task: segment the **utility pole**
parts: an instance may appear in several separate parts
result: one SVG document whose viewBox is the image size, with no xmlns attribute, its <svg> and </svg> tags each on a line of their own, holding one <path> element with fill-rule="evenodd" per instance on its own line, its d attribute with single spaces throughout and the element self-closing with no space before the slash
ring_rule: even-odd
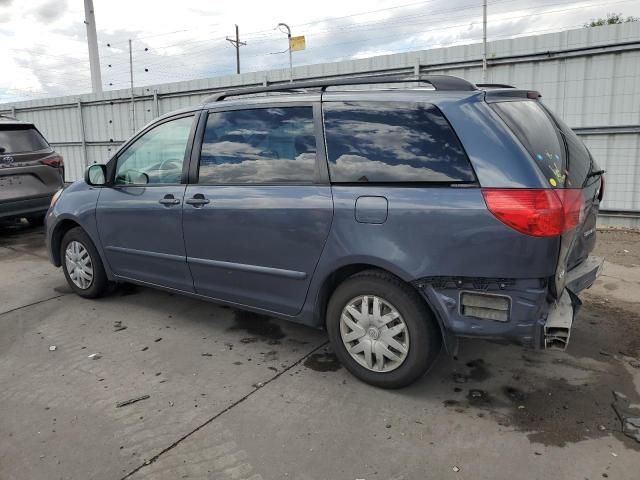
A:
<svg viewBox="0 0 640 480">
<path fill-rule="evenodd" d="M 287 24 L 283 23 L 279 23 L 277 27 L 282 27 L 286 28 L 287 32 L 288 40 L 288 52 L 289 56 L 290 76 L 290 82 L 294 81 L 293 80 L 292 58 L 291 39 L 292 36 L 290 27 Z"/>
<path fill-rule="evenodd" d="M 93 4 L 93 0 L 84 0 L 85 21 L 89 54 L 91 80 L 93 93 L 102 93 L 102 84 L 97 37 L 95 17 Z"/>
<path fill-rule="evenodd" d="M 487 83 L 487 0 L 483 0 L 483 46 L 482 69 L 482 79 L 483 83 Z"/>
<path fill-rule="evenodd" d="M 237 24 L 235 26 L 235 39 L 227 37 L 226 36 L 226 40 L 230 42 L 236 49 L 236 63 L 237 69 L 236 67 L 237 74 L 240 74 L 240 47 L 246 45 L 246 42 L 241 42 L 239 38 L 239 28 Z"/>
<path fill-rule="evenodd" d="M 133 68 L 132 45 L 132 40 L 130 39 L 128 40 L 129 52 L 129 56 L 130 78 L 130 98 L 132 114 L 131 115 L 132 122 L 131 123 L 132 129 L 132 133 L 135 133 L 136 129 L 135 105 L 134 100 L 134 85 Z"/>
</svg>

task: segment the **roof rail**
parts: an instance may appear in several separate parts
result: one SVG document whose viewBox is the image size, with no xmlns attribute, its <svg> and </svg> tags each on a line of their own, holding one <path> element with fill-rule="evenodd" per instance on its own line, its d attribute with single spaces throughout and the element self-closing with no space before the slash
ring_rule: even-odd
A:
<svg viewBox="0 0 640 480">
<path fill-rule="evenodd" d="M 18 119 L 17 118 L 10 115 L 2 114 L 0 114 L 0 118 L 8 119 L 14 121 L 18 121 Z"/>
<path fill-rule="evenodd" d="M 419 78 L 411 77 L 401 77 L 395 76 L 367 76 L 336 79 L 307 80 L 297 81 L 268 86 L 241 88 L 233 90 L 225 91 L 213 95 L 205 99 L 205 103 L 211 103 L 223 100 L 228 97 L 271 92 L 280 92 L 311 88 L 319 88 L 322 93 L 328 88 L 334 86 L 380 84 L 389 83 L 407 83 L 414 82 L 431 84 L 436 90 L 449 91 L 473 91 L 477 90 L 476 86 L 469 82 L 461 78 L 447 75 L 424 75 Z"/>
<path fill-rule="evenodd" d="M 475 85 L 479 88 L 517 88 L 515 87 L 507 84 L 503 84 L 483 83 L 479 83 Z"/>
</svg>

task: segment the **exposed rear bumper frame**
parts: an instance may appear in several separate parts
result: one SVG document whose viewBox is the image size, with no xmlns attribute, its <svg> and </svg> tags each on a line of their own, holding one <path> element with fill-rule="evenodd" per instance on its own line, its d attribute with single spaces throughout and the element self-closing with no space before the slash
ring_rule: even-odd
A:
<svg viewBox="0 0 640 480">
<path fill-rule="evenodd" d="M 582 303 L 576 295 L 593 284 L 601 272 L 604 261 L 602 257 L 590 256 L 576 267 L 568 272 L 564 291 L 560 297 L 550 309 L 543 330 L 544 348 L 564 350 L 567 348 L 571 332 L 574 317 Z"/>
</svg>

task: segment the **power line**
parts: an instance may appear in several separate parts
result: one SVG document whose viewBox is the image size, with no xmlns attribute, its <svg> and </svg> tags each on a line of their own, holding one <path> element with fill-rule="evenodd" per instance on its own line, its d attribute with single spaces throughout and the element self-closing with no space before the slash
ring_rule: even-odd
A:
<svg viewBox="0 0 640 480">
<path fill-rule="evenodd" d="M 479 23 L 475 15 L 468 17 L 463 23 L 449 24 L 441 20 L 437 26 L 425 29 L 424 25 L 432 24 L 435 16 L 442 15 L 449 12 L 479 9 L 480 5 L 466 5 L 454 9 L 450 8 L 433 11 L 428 13 L 397 17 L 387 20 L 313 31 L 311 37 L 325 32 L 329 33 L 387 29 L 398 27 L 412 27 L 408 32 L 403 32 L 401 37 L 396 33 L 375 37 L 376 40 L 398 37 L 398 41 L 412 42 L 398 50 L 384 50 L 383 54 L 438 46 L 456 45 L 477 40 L 473 37 L 458 38 L 449 43 L 432 43 L 424 47 L 416 47 L 413 37 L 445 28 L 452 29 Z M 172 77 L 185 79 L 194 75 L 184 72 L 175 75 L 169 72 L 177 64 L 185 67 L 208 66 L 209 62 L 193 63 L 184 58 L 199 56 L 203 53 L 223 51 L 224 47 L 214 45 L 217 40 L 208 39 L 154 47 L 145 47 L 144 51 L 153 55 L 144 59 L 145 71 L 156 84 L 158 79 Z M 541 11 L 532 11 L 519 15 L 510 15 L 527 9 L 519 8 L 492 16 L 493 21 L 498 16 L 498 23 L 502 24 L 522 18 L 528 18 L 575 10 L 602 7 L 601 4 L 592 3 Z M 53 76 L 57 78 L 72 78 L 76 81 L 81 77 L 84 83 L 88 78 L 85 69 L 73 70 L 68 66 L 84 64 L 86 60 L 67 62 L 67 57 L 27 52 L 36 57 L 54 57 L 65 61 L 65 66 L 47 65 L 47 70 L 57 72 Z M 110 60 L 115 67 L 108 71 L 111 77 L 110 86 L 125 83 L 118 79 L 123 73 L 125 51 L 103 56 L 103 65 Z M 309 58 L 308 51 L 319 51 L 337 46 L 354 45 L 366 42 L 371 42 L 371 38 L 355 40 L 325 42 L 307 49 L 302 58 Z M 174 46 L 205 44 L 209 44 L 203 48 L 189 49 L 177 56 L 159 55 L 155 51 Z M 506 37 L 514 38 L 543 31 L 557 30 L 565 27 L 554 27 L 549 29 L 535 30 L 525 30 L 521 32 L 498 35 L 491 35 L 490 39 Z M 354 17 L 376 12 L 404 8 L 408 6 L 431 3 L 432 2 L 414 2 L 414 3 L 334 18 L 339 19 Z M 279 38 L 271 38 L 261 42 L 253 42 L 251 47 L 266 49 L 265 44 L 282 40 Z M 226 73 L 227 69 L 211 71 L 207 68 L 193 73 L 196 76 L 203 72 L 210 76 L 219 73 Z M 264 58 L 265 52 L 259 52 L 254 54 L 242 56 L 247 59 Z M 46 95 L 46 90 L 27 90 L 31 96 Z M 263 68 L 276 68 L 281 62 L 260 62 L 266 65 Z M 556 3 L 537 4 L 537 7 L 551 7 L 567 3 Z M 330 60 L 318 53 L 313 63 Z M 511 3 L 518 0 L 498 0 L 488 4 Z M 632 0 L 620 0 L 608 3 L 607 8 L 614 4 L 626 3 Z M 322 19 L 300 25 L 321 24 L 329 19 Z M 350 53 L 339 58 L 353 58 L 354 52 Z M 164 34 L 148 35 L 148 37 L 164 36 Z M 236 58 L 236 72 L 240 59 Z M 259 32 L 253 32 L 254 38 L 258 36 Z M 367 55 L 375 55 L 375 52 L 367 52 Z M 428 16 L 428 23 L 422 20 Z M 142 67 L 134 70 L 142 72 Z M 236 50 L 238 58 L 239 45 Z M 14 92 L 21 89 L 10 89 Z M 5 92 L 2 98 L 8 97 Z M 446 20 L 452 20 L 449 15 Z M 402 21 L 405 17 L 409 21 Z M 455 33 L 459 37 L 461 33 Z"/>
<path fill-rule="evenodd" d="M 358 30 L 374 30 L 382 27 L 387 28 L 394 25 L 404 26 L 422 24 L 420 21 L 416 22 L 415 19 L 426 17 L 430 19 L 437 15 L 442 15 L 452 12 L 458 12 L 467 10 L 480 9 L 481 4 L 474 4 L 458 7 L 437 10 L 422 14 L 394 18 L 390 21 L 386 20 L 357 25 L 353 25 L 314 31 L 306 35 L 309 37 L 322 33 L 333 33 L 345 31 L 352 32 Z M 178 47 L 183 47 L 197 44 L 210 43 L 212 39 L 196 40 L 169 44 L 153 47 L 154 50 L 159 50 L 163 48 Z M 575 7 L 548 12 L 553 13 L 569 10 L 574 10 L 586 8 L 593 8 L 601 6 L 601 4 L 593 4 L 587 5 L 581 4 Z M 561 5 L 566 5 L 566 2 L 555 2 L 553 3 L 538 4 L 537 7 L 549 7 Z M 489 2 L 489 6 L 504 3 L 511 3 L 519 0 L 498 0 L 494 2 Z M 280 41 L 281 37 L 275 37 L 261 36 L 273 42 Z M 256 39 L 261 37 L 250 37 L 258 32 L 249 32 L 243 37 Z M 635 0 L 619 0 L 608 4 L 624 3 Z M 537 15 L 536 13 L 526 13 L 522 17 Z M 510 11 L 515 12 L 526 10 L 522 8 L 518 8 Z M 407 22 L 406 19 L 415 20 Z M 318 23 L 316 22 L 310 22 L 307 24 Z M 538 14 L 545 14 L 546 12 L 542 12 Z M 335 17 L 338 19 L 346 17 Z M 203 50 L 192 50 L 196 52 Z"/>
<path fill-rule="evenodd" d="M 522 15 L 514 15 L 501 19 L 504 20 L 511 20 L 533 16 L 559 12 L 569 10 L 575 9 L 578 7 L 569 8 L 546 11 L 535 13 L 529 13 Z M 342 42 L 334 42 L 326 43 L 318 47 L 307 49 L 310 50 L 325 48 L 332 46 L 362 43 L 369 40 L 354 40 L 356 41 Z M 438 25 L 438 27 L 430 29 L 422 29 L 418 32 L 412 32 L 412 34 L 419 33 L 424 33 L 428 31 L 441 30 L 442 25 Z M 182 56 L 187 55 L 197 55 L 204 51 L 200 49 L 201 50 L 194 50 L 182 53 Z M 447 28 L 454 28 L 468 25 L 469 21 L 466 22 L 452 25 L 446 25 Z M 246 56 L 246 58 L 251 58 L 260 57 L 264 55 L 262 52 L 258 54 Z M 153 59 L 156 60 L 155 66 L 161 65 L 162 59 Z M 396 36 L 396 34 L 377 38 L 387 38 Z M 583 6 L 579 8 L 586 8 L 594 5 Z M 546 4 L 546 6 L 552 6 L 555 4 Z M 205 51 L 211 51 L 208 47 Z M 194 65 L 191 61 L 188 65 Z M 618 4 L 623 2 L 614 2 Z M 630 0 L 622 0 L 626 2 Z M 215 47 L 213 51 L 216 51 Z"/>
<path fill-rule="evenodd" d="M 392 25 L 406 25 L 405 18 L 413 19 L 427 16 L 432 17 L 435 15 L 442 14 L 454 11 L 460 11 L 480 8 L 480 4 L 475 4 L 439 10 L 417 15 L 412 15 L 408 17 L 398 17 L 390 21 L 379 21 L 356 25 L 313 31 L 312 35 L 320 33 L 333 33 L 341 31 L 366 30 L 370 27 L 377 28 L 377 25 L 383 25 L 386 27 Z M 374 10 L 340 17 L 334 17 L 333 20 L 363 15 L 392 9 L 396 9 L 431 2 L 415 2 L 408 4 L 402 5 L 385 9 Z M 188 41 L 152 47 L 155 50 L 177 46 L 183 46 L 192 44 L 207 43 L 212 42 L 211 37 L 203 40 L 198 40 Z M 489 5 L 494 5 L 502 3 L 511 3 L 519 0 L 498 0 L 493 2 L 489 2 Z M 126 49 L 121 52 L 110 55 L 104 55 L 103 58 L 113 58 L 119 55 L 126 55 Z M 565 2 L 537 5 L 538 6 L 546 6 L 565 5 Z M 316 23 L 321 23 L 329 19 L 323 19 L 299 25 L 310 25 Z M 66 57 L 52 55 L 38 54 L 41 56 L 61 58 L 66 60 Z M 165 35 L 163 34 L 155 34 L 138 38 L 155 37 Z M 600 5 L 591 5 L 575 7 L 573 8 L 588 8 Z M 260 32 L 260 31 L 245 34 L 245 38 Z M 109 48 L 113 48 L 114 42 L 106 44 Z M 80 60 L 72 63 L 82 63 L 87 60 Z M 624 0 L 621 2 L 612 2 L 615 3 L 623 3 L 632 0 Z M 270 41 L 277 41 L 281 38 L 274 38 Z M 37 55 L 22 49 L 23 51 Z M 147 50 L 151 47 L 144 47 Z M 417 22 L 411 22 L 412 25 Z"/>
</svg>

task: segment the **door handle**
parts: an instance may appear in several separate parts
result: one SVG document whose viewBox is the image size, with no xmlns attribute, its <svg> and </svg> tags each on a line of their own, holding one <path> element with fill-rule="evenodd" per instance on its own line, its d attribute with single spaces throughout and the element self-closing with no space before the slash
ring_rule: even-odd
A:
<svg viewBox="0 0 640 480">
<path fill-rule="evenodd" d="M 164 205 L 167 206 L 175 205 L 180 203 L 179 199 L 170 194 L 167 195 L 166 196 L 159 200 L 159 203 Z"/>
<path fill-rule="evenodd" d="M 195 208 L 199 208 L 205 205 L 210 203 L 209 199 L 205 198 L 203 194 L 195 194 L 193 197 L 186 200 L 185 203 L 194 206 Z"/>
</svg>

